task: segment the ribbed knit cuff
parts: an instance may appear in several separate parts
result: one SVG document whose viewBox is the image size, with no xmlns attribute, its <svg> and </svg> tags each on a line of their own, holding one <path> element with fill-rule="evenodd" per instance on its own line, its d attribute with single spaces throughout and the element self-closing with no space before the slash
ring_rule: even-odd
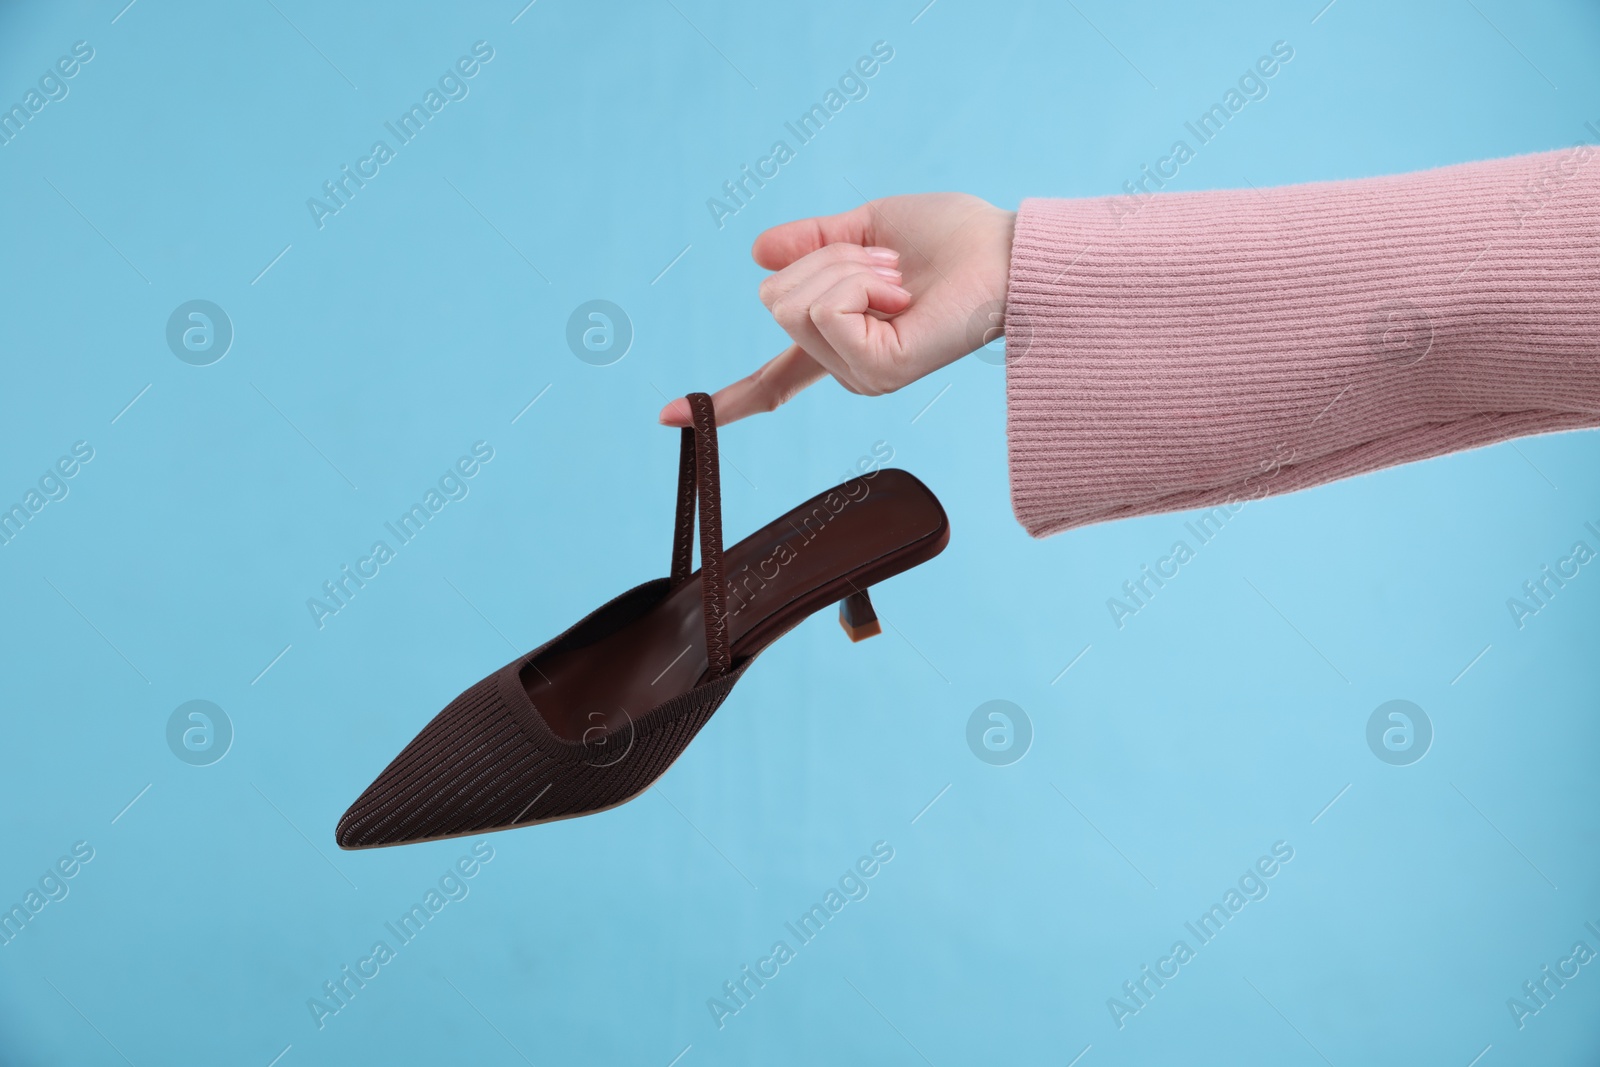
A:
<svg viewBox="0 0 1600 1067">
<path fill-rule="evenodd" d="M 1600 149 L 1584 147 L 1405 175 L 1268 189 L 1024 201 L 1015 228 L 1006 319 L 1007 428 L 1013 509 L 1034 537 L 1120 517 L 1236 502 L 1299 489 L 1373 469 L 1530 434 L 1600 425 Z"/>
</svg>

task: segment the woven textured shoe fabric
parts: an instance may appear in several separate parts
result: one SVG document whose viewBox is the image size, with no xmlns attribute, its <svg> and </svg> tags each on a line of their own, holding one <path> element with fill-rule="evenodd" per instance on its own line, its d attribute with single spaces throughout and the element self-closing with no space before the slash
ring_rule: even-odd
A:
<svg viewBox="0 0 1600 1067">
<path fill-rule="evenodd" d="M 731 561 L 741 574 L 736 608 L 730 612 L 722 537 L 715 418 L 710 396 L 693 392 L 687 397 L 696 424 L 680 438 L 677 507 L 669 575 L 622 593 L 546 644 L 506 665 L 460 694 L 419 733 L 350 807 L 336 829 L 337 843 L 345 849 L 380 847 L 493 831 L 599 812 L 637 796 L 668 769 L 708 721 L 760 651 L 814 611 L 847 598 L 859 599 L 862 623 L 872 614 L 865 588 L 938 555 L 949 539 L 944 509 L 926 486 L 905 471 L 881 470 L 819 495 L 739 541 Z M 696 526 L 701 567 L 692 572 Z"/>
<path fill-rule="evenodd" d="M 339 823 L 335 837 L 341 848 L 356 849 L 479 833 L 595 812 L 616 805 L 643 791 L 670 766 L 721 704 L 753 658 L 740 662 L 729 672 L 664 702 L 634 721 L 628 734 L 575 743 L 554 736 L 522 692 L 521 670 L 541 653 L 585 646 L 630 623 L 667 594 L 668 579 L 656 579 L 615 598 L 539 649 L 510 663 L 460 694 L 413 739 L 355 802 Z"/>
</svg>

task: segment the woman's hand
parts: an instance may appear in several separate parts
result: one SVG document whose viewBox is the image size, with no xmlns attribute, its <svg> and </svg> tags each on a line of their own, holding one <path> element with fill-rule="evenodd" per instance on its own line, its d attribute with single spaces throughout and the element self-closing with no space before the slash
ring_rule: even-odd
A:
<svg viewBox="0 0 1600 1067">
<path fill-rule="evenodd" d="M 718 391 L 713 398 L 718 425 L 775 408 L 829 373 L 853 394 L 878 395 L 899 389 L 975 350 L 986 339 L 970 327 L 974 313 L 988 304 L 1004 305 L 1015 215 L 968 194 L 938 193 L 898 196 L 878 200 L 839 215 L 795 221 L 765 231 L 754 241 L 753 256 L 760 265 L 775 272 L 760 284 L 759 298 L 795 343 L 752 374 Z M 687 404 L 679 398 L 659 413 L 662 424 L 681 427 L 691 424 Z"/>
</svg>

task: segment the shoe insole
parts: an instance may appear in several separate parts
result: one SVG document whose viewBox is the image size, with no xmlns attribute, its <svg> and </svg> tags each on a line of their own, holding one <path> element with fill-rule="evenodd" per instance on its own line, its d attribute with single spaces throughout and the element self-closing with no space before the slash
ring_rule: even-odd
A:
<svg viewBox="0 0 1600 1067">
<path fill-rule="evenodd" d="M 857 580 L 878 581 L 915 563 L 910 550 L 939 538 L 947 524 L 942 507 L 929 490 L 910 473 L 890 468 L 845 483 L 803 504 L 723 551 L 729 635 L 735 661 L 759 651 L 812 612 L 855 591 Z M 660 703 L 696 686 L 708 670 L 699 570 L 642 616 L 590 645 L 540 655 L 521 670 L 521 681 L 532 703 L 556 735 L 572 742 L 628 735 L 631 723 Z"/>
</svg>

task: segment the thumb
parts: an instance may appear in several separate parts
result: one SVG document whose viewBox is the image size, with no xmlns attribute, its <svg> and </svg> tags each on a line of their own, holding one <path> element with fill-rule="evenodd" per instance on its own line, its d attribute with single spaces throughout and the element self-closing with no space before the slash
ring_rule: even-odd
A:
<svg viewBox="0 0 1600 1067">
<path fill-rule="evenodd" d="M 843 242 L 866 246 L 876 243 L 871 239 L 873 215 L 868 204 L 840 214 L 796 220 L 769 229 L 757 236 L 751 252 L 757 264 L 768 270 L 782 270 L 800 258 L 829 244 Z"/>
</svg>

